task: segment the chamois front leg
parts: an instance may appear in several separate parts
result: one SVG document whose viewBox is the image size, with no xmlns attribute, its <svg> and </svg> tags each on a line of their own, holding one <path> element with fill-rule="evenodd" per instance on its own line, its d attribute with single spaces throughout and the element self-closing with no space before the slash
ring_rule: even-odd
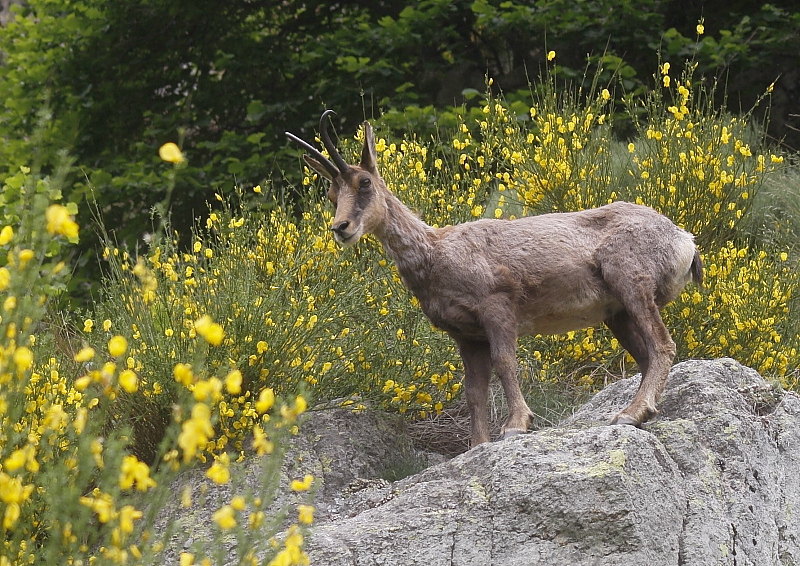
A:
<svg viewBox="0 0 800 566">
<path fill-rule="evenodd" d="M 510 308 L 503 308 L 504 304 L 496 304 L 492 307 L 485 308 L 483 312 L 489 314 L 482 322 L 489 341 L 492 364 L 503 388 L 508 407 L 509 415 L 501 430 L 501 438 L 504 439 L 527 432 L 533 414 L 525 401 L 520 388 L 517 373 L 516 347 L 517 343 L 516 326 L 514 316 Z"/>
<path fill-rule="evenodd" d="M 484 341 L 473 341 L 455 337 L 464 366 L 465 374 L 464 384 L 465 395 L 470 415 L 470 426 L 471 430 L 470 447 L 474 447 L 490 440 L 488 424 L 487 407 L 488 392 L 492 366 L 489 344 Z"/>
</svg>

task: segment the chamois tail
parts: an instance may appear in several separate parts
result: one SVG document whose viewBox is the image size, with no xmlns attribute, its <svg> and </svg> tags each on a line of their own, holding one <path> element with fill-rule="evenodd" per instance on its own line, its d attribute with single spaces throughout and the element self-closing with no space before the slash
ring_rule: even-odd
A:
<svg viewBox="0 0 800 566">
<path fill-rule="evenodd" d="M 692 278 L 698 286 L 703 287 L 703 264 L 698 250 L 696 250 L 690 267 Z"/>
</svg>

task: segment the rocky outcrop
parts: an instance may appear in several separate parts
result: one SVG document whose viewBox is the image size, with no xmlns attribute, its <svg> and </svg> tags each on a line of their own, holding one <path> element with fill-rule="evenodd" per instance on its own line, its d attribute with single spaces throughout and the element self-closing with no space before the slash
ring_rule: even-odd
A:
<svg viewBox="0 0 800 566">
<path fill-rule="evenodd" d="M 206 477 L 206 468 L 199 467 L 183 471 L 170 485 L 166 493 L 150 502 L 158 511 L 154 520 L 154 532 L 167 541 L 154 564 L 178 564 L 180 552 L 192 552 L 195 544 L 216 555 L 214 563 L 226 565 L 238 564 L 239 545 L 233 536 L 219 537 L 212 520 L 212 512 L 231 501 L 233 495 L 245 492 L 263 495 L 270 504 L 265 513 L 270 519 L 270 532 L 279 531 L 297 519 L 290 511 L 295 504 L 304 502 L 306 495 L 291 492 L 289 485 L 292 479 L 302 479 L 307 473 L 314 476 L 314 516 L 316 524 L 330 524 L 379 505 L 383 496 L 380 491 L 391 484 L 391 480 L 403 477 L 445 460 L 443 456 L 417 451 L 407 431 L 402 416 L 368 411 L 359 412 L 338 408 L 309 412 L 291 442 L 282 463 L 278 459 L 252 456 L 230 465 L 231 481 L 219 486 Z M 262 547 L 254 549 L 257 556 L 268 552 L 269 540 L 256 540 Z M 189 505 L 181 503 L 183 493 L 191 494 Z"/>
<path fill-rule="evenodd" d="M 341 491 L 332 499 L 327 487 L 318 504 L 322 512 L 307 541 L 312 564 L 327 565 L 547 565 L 747 565 L 800 564 L 800 397 L 774 389 L 752 370 L 728 359 L 684 362 L 673 367 L 657 417 L 640 428 L 607 425 L 611 417 L 629 402 L 639 384 L 638 376 L 611 384 L 559 426 L 483 446 L 396 482 L 377 481 L 363 489 L 349 495 Z M 347 513 L 325 512 L 336 497 L 345 505 Z"/>
<path fill-rule="evenodd" d="M 757 566 L 800 563 L 800 396 L 773 388 L 754 371 L 728 359 L 683 362 L 673 367 L 655 419 L 640 428 L 607 425 L 612 416 L 628 404 L 640 382 L 638 376 L 611 384 L 558 426 L 482 446 L 450 459 L 416 451 L 399 416 L 335 409 L 310 413 L 288 451 L 279 474 L 256 457 L 232 466 L 235 484 L 257 493 L 275 493 L 274 512 L 289 508 L 297 496 L 286 489 L 289 481 L 309 473 L 315 475 L 315 522 L 306 539 L 306 549 L 314 566 L 420 565 L 429 566 L 540 565 Z M 161 514 L 158 530 L 171 537 L 158 563 L 177 564 L 178 554 L 197 540 L 212 540 L 211 511 L 230 499 L 231 485 L 214 486 L 199 468 L 183 474 L 169 489 L 174 495 L 188 487 L 204 496 L 184 510 L 175 500 Z M 235 541 L 225 539 L 219 551 L 221 564 L 237 564 Z M 260 556 L 265 546 L 249 548 Z"/>
</svg>

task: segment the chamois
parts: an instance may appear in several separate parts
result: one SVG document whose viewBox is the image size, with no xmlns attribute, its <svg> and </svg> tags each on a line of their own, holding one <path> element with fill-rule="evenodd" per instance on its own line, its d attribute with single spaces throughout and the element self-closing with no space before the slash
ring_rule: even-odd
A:
<svg viewBox="0 0 800 566">
<path fill-rule="evenodd" d="M 331 182 L 327 195 L 336 210 L 330 229 L 336 241 L 343 246 L 353 246 L 365 232 L 374 234 L 393 261 L 405 286 L 413 293 L 430 322 L 454 338 L 463 361 L 465 395 L 470 414 L 471 447 L 489 441 L 487 413 L 488 390 L 492 367 L 500 379 L 510 413 L 502 429 L 502 439 L 527 431 L 532 414 L 523 397 L 517 379 L 516 343 L 518 335 L 555 334 L 604 323 L 637 363 L 643 377 L 632 402 L 612 419 L 611 424 L 640 425 L 654 415 L 677 349 L 660 316 L 659 309 L 676 298 L 690 279 L 702 285 L 702 264 L 692 234 L 677 227 L 668 218 L 645 206 L 620 201 L 580 212 L 544 214 L 516 219 L 483 219 L 443 228 L 432 228 L 415 215 L 388 190 L 379 173 L 373 133 L 369 123 L 363 123 L 364 139 L 359 166 L 346 164 L 331 141 L 325 120 L 333 111 L 323 112 L 318 131 L 333 163 L 310 144 L 286 131 L 287 136 L 310 153 L 302 156 L 306 164 Z"/>
</svg>

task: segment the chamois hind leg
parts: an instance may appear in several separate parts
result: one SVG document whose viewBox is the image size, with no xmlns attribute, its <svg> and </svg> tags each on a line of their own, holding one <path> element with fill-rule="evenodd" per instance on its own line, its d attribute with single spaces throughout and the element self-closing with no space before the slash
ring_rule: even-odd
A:
<svg viewBox="0 0 800 566">
<path fill-rule="evenodd" d="M 489 435 L 487 411 L 488 392 L 492 366 L 489 343 L 482 341 L 473 341 L 455 338 L 463 361 L 465 374 L 464 385 L 465 395 L 470 415 L 470 424 L 471 432 L 470 447 L 489 441 Z"/>
<path fill-rule="evenodd" d="M 631 354 L 637 362 L 642 374 L 641 383 L 631 403 L 612 419 L 612 424 L 625 424 L 638 426 L 657 413 L 656 404 L 664 388 L 676 352 L 676 348 L 662 319 L 654 297 L 649 297 L 642 293 L 623 292 L 618 294 L 622 300 L 625 311 L 609 319 L 606 323 L 620 342 Z"/>
<path fill-rule="evenodd" d="M 649 355 L 647 347 L 643 340 L 639 329 L 634 323 L 627 311 L 622 311 L 612 316 L 604 322 L 618 340 L 620 344 L 635 360 L 642 375 L 648 373 L 649 359 Z"/>
</svg>

